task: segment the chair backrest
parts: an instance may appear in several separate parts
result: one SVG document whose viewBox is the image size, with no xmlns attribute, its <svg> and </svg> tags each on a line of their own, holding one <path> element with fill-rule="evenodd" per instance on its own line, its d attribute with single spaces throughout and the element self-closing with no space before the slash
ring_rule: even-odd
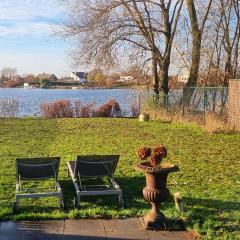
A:
<svg viewBox="0 0 240 240">
<path fill-rule="evenodd" d="M 77 179 L 78 175 L 80 177 L 98 177 L 109 176 L 113 176 L 120 156 L 118 155 L 86 155 L 82 156 L 78 156 L 76 162 L 74 174 Z"/>
<path fill-rule="evenodd" d="M 17 158 L 16 161 L 16 177 L 18 181 L 20 179 L 19 178 L 23 180 L 36 180 L 54 178 L 55 178 L 57 181 L 60 162 L 60 157 L 47 157 L 43 158 Z"/>
</svg>

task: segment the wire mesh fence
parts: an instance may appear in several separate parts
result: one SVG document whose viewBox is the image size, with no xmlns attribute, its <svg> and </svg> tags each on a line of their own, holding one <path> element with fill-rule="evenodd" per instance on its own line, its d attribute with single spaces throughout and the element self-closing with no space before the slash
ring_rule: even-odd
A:
<svg viewBox="0 0 240 240">
<path fill-rule="evenodd" d="M 155 115 L 157 112 L 161 119 L 161 114 L 165 119 L 167 115 L 171 120 L 174 118 L 182 118 L 186 119 L 190 121 L 196 121 L 200 123 L 204 123 L 207 114 L 213 114 L 217 115 L 223 119 L 227 119 L 228 95 L 228 87 L 190 87 L 183 90 L 178 90 L 170 91 L 167 96 L 158 96 L 154 95 L 142 96 L 141 101 L 141 106 L 143 110 L 147 108 L 155 111 Z"/>
</svg>

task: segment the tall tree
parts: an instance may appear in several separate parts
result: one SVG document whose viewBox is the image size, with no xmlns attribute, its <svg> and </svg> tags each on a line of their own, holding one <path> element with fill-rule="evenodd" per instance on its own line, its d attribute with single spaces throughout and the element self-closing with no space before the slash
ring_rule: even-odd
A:
<svg viewBox="0 0 240 240">
<path fill-rule="evenodd" d="M 191 25 L 192 46 L 192 59 L 189 79 L 186 85 L 186 87 L 192 86 L 196 86 L 199 72 L 200 60 L 201 54 L 202 38 L 204 29 L 213 0 L 209 0 L 208 3 L 202 22 L 203 23 L 199 23 L 199 18 L 198 18 L 194 0 L 187 0 L 187 4 Z"/>
<path fill-rule="evenodd" d="M 180 14 L 182 8 L 183 0 L 174 1 L 170 0 L 166 1 L 162 0 L 158 1 L 146 0 L 96 0 L 90 1 L 84 0 L 80 1 L 76 0 L 63 0 L 66 4 L 68 11 L 65 26 L 63 30 L 62 35 L 67 38 L 72 38 L 81 46 L 76 50 L 74 48 L 73 57 L 78 62 L 84 60 L 90 62 L 96 61 L 102 64 L 113 64 L 123 53 L 127 54 L 132 51 L 137 56 L 141 56 L 143 65 L 152 60 L 152 72 L 154 80 L 154 91 L 157 95 L 161 89 L 167 95 L 169 91 L 168 80 L 168 76 L 172 46 Z"/>
</svg>

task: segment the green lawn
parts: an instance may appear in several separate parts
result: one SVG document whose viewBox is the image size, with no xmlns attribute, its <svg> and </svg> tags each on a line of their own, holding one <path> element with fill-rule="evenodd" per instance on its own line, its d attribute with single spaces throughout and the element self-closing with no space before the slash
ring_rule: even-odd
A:
<svg viewBox="0 0 240 240">
<path fill-rule="evenodd" d="M 165 214 L 169 219 L 169 226 L 175 228 L 181 226 L 184 220 L 187 229 L 194 229 L 208 239 L 240 239 L 239 227 L 240 211 L 240 174 L 239 170 L 240 146 L 240 135 L 226 135 L 222 134 L 212 135 L 206 134 L 198 127 L 191 125 L 161 123 L 157 122 L 141 123 L 133 119 L 94 119 L 28 119 L 0 120 L 0 216 L 2 220 L 11 218 L 15 220 L 26 219 L 80 218 L 85 217 L 119 217 L 140 216 L 146 213 L 151 206 L 143 200 L 142 189 L 145 184 L 144 174 L 135 170 L 134 167 L 138 162 L 135 155 L 136 149 L 140 146 L 154 147 L 157 143 L 163 143 L 168 149 L 168 156 L 165 161 L 172 162 L 180 167 L 180 172 L 170 174 L 168 184 L 169 188 L 172 193 L 177 191 L 181 192 L 184 198 L 184 215 L 177 213 L 172 200 L 163 204 L 162 208 Z M 116 179 L 124 191 L 125 209 L 118 209 L 117 200 L 111 197 L 92 197 L 91 199 L 86 197 L 81 210 L 74 210 L 72 202 L 74 195 L 74 190 L 71 180 L 67 177 L 66 166 L 66 161 L 76 158 L 77 154 L 120 154 L 121 158 L 116 173 Z M 10 203 L 14 201 L 15 175 L 15 157 L 32 157 L 35 156 L 61 156 L 60 183 L 63 189 L 66 212 L 59 210 L 57 199 L 27 200 L 21 202 L 19 213 L 13 216 L 11 210 Z"/>
</svg>

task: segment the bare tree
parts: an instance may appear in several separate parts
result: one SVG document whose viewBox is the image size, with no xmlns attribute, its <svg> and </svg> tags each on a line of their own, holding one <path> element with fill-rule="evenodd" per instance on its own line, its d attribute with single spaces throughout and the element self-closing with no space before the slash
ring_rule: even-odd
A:
<svg viewBox="0 0 240 240">
<path fill-rule="evenodd" d="M 167 95 L 169 91 L 168 80 L 168 76 L 172 46 L 180 14 L 182 8 L 183 0 L 174 1 L 170 0 L 166 1 L 162 0 L 158 1 L 148 0 L 98 0 L 90 1 L 84 0 L 80 1 L 76 0 L 62 0 L 68 9 L 64 28 L 62 34 L 66 38 L 72 38 L 78 45 L 77 49 L 73 50 L 73 58 L 80 64 L 83 60 L 89 62 L 100 62 L 101 64 L 112 65 L 117 61 L 122 54 L 129 55 L 132 53 L 141 58 L 143 65 L 150 61 L 152 62 L 152 73 L 154 80 L 154 91 L 157 95 L 161 89 Z"/>
<path fill-rule="evenodd" d="M 3 77 L 11 79 L 17 75 L 17 69 L 15 68 L 6 67 L 1 70 L 1 74 Z"/>
</svg>

